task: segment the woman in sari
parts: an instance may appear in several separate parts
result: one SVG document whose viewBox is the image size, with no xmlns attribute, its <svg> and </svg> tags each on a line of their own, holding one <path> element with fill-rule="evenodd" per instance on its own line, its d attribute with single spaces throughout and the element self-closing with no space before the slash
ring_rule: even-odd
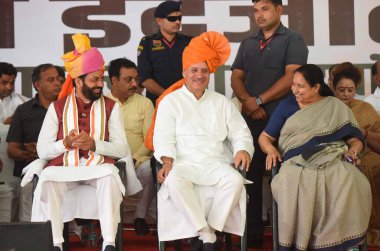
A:
<svg viewBox="0 0 380 251">
<path fill-rule="evenodd" d="M 332 92 L 324 82 L 323 73 L 321 69 L 314 65 L 303 65 L 295 71 L 292 87 L 293 95 L 282 101 L 272 116 L 259 140 L 261 148 L 267 155 L 266 166 L 268 170 L 279 161 L 283 161 L 279 174 L 274 177 L 271 184 L 273 196 L 278 205 L 279 242 L 280 250 L 346 250 L 362 241 L 365 236 L 368 225 L 371 207 L 371 195 L 369 183 L 365 176 L 354 166 L 360 163 L 359 155 L 363 147 L 363 137 L 353 113 L 339 100 L 334 97 Z M 278 150 L 274 147 L 278 138 Z"/>
<path fill-rule="evenodd" d="M 372 194 L 372 209 L 367 237 L 368 245 L 373 246 L 380 246 L 380 116 L 370 104 L 368 103 L 354 98 L 356 87 L 359 83 L 361 79 L 361 75 L 360 70 L 351 64 L 351 66 L 335 73 L 333 81 L 333 86 L 336 97 L 342 101 L 351 109 L 359 124 L 361 130 L 367 143 L 367 146 L 361 156 L 361 167 L 364 173 L 370 182 Z"/>
</svg>

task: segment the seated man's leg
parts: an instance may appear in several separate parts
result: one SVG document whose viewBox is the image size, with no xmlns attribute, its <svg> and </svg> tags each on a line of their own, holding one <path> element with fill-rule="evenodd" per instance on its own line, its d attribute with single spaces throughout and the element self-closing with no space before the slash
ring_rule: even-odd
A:
<svg viewBox="0 0 380 251">
<path fill-rule="evenodd" d="M 199 200 L 194 190 L 193 183 L 187 180 L 180 176 L 175 175 L 175 172 L 172 171 L 165 180 L 165 184 L 168 189 L 170 198 L 175 206 L 193 225 L 200 235 L 200 239 L 204 242 L 215 242 L 216 238 L 215 234 L 210 231 L 209 227 L 205 218 L 204 212 L 200 206 Z"/>
<path fill-rule="evenodd" d="M 215 189 L 215 194 L 213 200 L 212 206 L 209 212 L 207 219 L 209 225 L 214 229 L 218 231 L 223 231 L 226 222 L 232 210 L 239 202 L 242 190 L 244 185 L 244 181 L 242 175 L 238 171 L 231 168 L 231 172 L 230 172 L 220 179 L 218 183 L 214 185 Z"/>
<path fill-rule="evenodd" d="M 138 200 L 135 213 L 135 230 L 138 235 L 144 235 L 149 232 L 149 228 L 145 221 L 146 214 L 151 203 L 155 195 L 155 189 L 150 166 L 150 160 L 146 160 L 137 167 L 136 171 L 137 177 L 141 183 L 143 189 L 138 194 Z"/>
<path fill-rule="evenodd" d="M 113 175 L 110 175 L 96 179 L 85 181 L 92 186 L 96 187 L 96 191 L 98 199 L 98 206 L 99 220 L 101 225 L 101 229 L 104 241 L 104 247 L 108 245 L 115 246 L 115 241 L 117 230 L 118 224 L 120 221 L 120 205 L 122 201 L 122 194 L 119 187 L 118 183 L 116 179 Z"/>
<path fill-rule="evenodd" d="M 54 246 L 59 246 L 62 250 L 62 243 L 64 242 L 63 233 L 63 220 L 61 211 L 64 195 L 66 191 L 72 189 L 79 184 L 75 182 L 64 182 L 44 181 L 41 196 L 41 201 L 45 202 L 47 215 L 47 219 L 51 221 Z"/>
</svg>

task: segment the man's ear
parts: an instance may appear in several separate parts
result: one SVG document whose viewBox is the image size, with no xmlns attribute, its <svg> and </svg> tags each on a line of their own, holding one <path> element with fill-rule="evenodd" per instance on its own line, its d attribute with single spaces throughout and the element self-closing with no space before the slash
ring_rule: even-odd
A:
<svg viewBox="0 0 380 251">
<path fill-rule="evenodd" d="M 114 83 L 115 82 L 119 79 L 115 76 L 112 76 L 112 78 L 110 78 L 110 82 L 112 86 Z"/>
<path fill-rule="evenodd" d="M 83 84 L 83 83 L 82 79 L 78 77 L 79 78 L 75 78 L 74 82 L 75 80 L 75 85 L 76 87 L 80 87 L 81 88 Z"/>
<path fill-rule="evenodd" d="M 163 22 L 163 18 L 156 18 L 156 21 L 159 26 L 161 26 L 162 22 Z"/>
<path fill-rule="evenodd" d="M 35 89 L 39 92 L 40 88 L 40 84 L 38 80 L 34 82 L 33 85 Z"/>
<path fill-rule="evenodd" d="M 280 17 L 282 15 L 283 11 L 283 6 L 282 5 L 278 5 L 276 8 L 277 13 L 279 13 Z"/>
</svg>

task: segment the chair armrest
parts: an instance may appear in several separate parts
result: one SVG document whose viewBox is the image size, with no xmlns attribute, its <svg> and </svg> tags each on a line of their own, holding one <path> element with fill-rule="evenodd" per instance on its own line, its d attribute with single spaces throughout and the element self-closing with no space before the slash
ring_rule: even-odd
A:
<svg viewBox="0 0 380 251">
<path fill-rule="evenodd" d="M 121 160 L 117 161 L 114 165 L 118 168 L 119 172 L 119 173 L 121 180 L 125 180 L 126 178 L 126 162 L 124 160 Z"/>
<path fill-rule="evenodd" d="M 162 163 L 161 163 L 158 161 L 156 161 L 155 164 L 156 169 L 157 173 L 163 166 Z"/>
<path fill-rule="evenodd" d="M 32 182 L 33 182 L 33 192 L 34 192 L 37 186 L 38 180 L 39 180 L 39 176 L 36 174 L 34 174 Z"/>
<path fill-rule="evenodd" d="M 271 172 L 272 178 L 276 175 L 278 174 L 280 166 L 281 166 L 281 163 L 277 161 L 276 165 L 272 167 Z"/>
<path fill-rule="evenodd" d="M 247 172 L 245 168 L 241 169 L 240 166 L 238 169 L 240 173 L 243 177 L 245 179 L 246 178 L 246 174 Z"/>
</svg>

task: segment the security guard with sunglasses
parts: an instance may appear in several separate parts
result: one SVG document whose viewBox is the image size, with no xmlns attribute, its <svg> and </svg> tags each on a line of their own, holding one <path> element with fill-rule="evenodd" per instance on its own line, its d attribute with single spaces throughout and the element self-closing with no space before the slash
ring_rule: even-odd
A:
<svg viewBox="0 0 380 251">
<path fill-rule="evenodd" d="M 173 1 L 165 1 L 156 8 L 154 15 L 159 26 L 159 31 L 151 36 L 146 36 L 142 38 L 138 47 L 138 73 L 141 78 L 141 85 L 147 89 L 146 96 L 153 102 L 154 106 L 156 101 L 163 91 L 182 78 L 182 54 L 184 49 L 189 43 L 192 37 L 177 33 L 180 29 L 182 16 L 181 13 L 181 2 Z"/>
</svg>

